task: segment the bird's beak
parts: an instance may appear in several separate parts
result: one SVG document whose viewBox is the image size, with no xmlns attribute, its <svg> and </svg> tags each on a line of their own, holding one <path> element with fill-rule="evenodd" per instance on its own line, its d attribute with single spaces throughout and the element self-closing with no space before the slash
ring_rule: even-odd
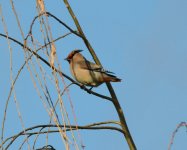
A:
<svg viewBox="0 0 187 150">
<path fill-rule="evenodd" d="M 70 59 L 68 58 L 63 59 L 69 62 L 67 63 L 70 63 Z"/>
<path fill-rule="evenodd" d="M 66 58 L 63 60 L 70 61 L 70 59 L 68 58 Z"/>
</svg>

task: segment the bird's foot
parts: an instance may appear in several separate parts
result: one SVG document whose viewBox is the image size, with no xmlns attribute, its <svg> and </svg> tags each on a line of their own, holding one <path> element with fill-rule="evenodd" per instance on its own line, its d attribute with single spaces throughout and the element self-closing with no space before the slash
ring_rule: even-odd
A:
<svg viewBox="0 0 187 150">
<path fill-rule="evenodd" d="M 87 89 L 83 83 L 82 85 L 81 83 L 80 88 L 86 90 L 90 95 L 91 93 L 91 89 L 92 91 L 93 85 L 91 88 Z"/>
<path fill-rule="evenodd" d="M 80 87 L 81 89 L 85 89 L 85 85 L 83 84 L 81 84 Z"/>
<path fill-rule="evenodd" d="M 91 91 L 93 87 L 93 85 L 89 90 Z"/>
<path fill-rule="evenodd" d="M 87 91 L 90 95 L 91 93 L 91 89 L 92 91 L 93 86 Z"/>
</svg>

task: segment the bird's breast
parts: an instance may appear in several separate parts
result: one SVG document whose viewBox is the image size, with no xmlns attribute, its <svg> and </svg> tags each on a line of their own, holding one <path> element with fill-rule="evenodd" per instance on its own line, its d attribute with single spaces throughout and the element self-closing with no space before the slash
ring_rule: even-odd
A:
<svg viewBox="0 0 187 150">
<path fill-rule="evenodd" d="M 101 80 L 102 76 L 101 73 L 92 71 L 85 69 L 83 69 L 77 65 L 73 65 L 71 68 L 71 72 L 73 76 L 79 83 L 89 86 L 97 86 L 101 84 L 102 83 Z"/>
</svg>

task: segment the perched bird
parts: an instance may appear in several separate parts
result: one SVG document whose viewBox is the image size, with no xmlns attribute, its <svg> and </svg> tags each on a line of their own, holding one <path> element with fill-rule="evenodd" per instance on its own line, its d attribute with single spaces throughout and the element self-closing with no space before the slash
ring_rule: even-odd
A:
<svg viewBox="0 0 187 150">
<path fill-rule="evenodd" d="M 101 66 L 89 61 L 80 53 L 83 50 L 74 50 L 64 59 L 67 60 L 69 62 L 70 66 L 71 73 L 76 80 L 77 81 L 82 84 L 87 86 L 96 87 L 102 84 L 102 83 L 109 82 L 119 82 L 122 80 L 118 78 L 115 76 L 110 74 L 114 74 L 112 72 L 104 70 Z"/>
</svg>

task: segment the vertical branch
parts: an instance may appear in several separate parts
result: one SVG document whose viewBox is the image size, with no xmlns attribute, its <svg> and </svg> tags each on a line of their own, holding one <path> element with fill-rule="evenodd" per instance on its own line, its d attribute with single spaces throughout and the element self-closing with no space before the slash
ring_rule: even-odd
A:
<svg viewBox="0 0 187 150">
<path fill-rule="evenodd" d="M 121 126 L 124 132 L 124 136 L 125 136 L 127 142 L 130 149 L 131 150 L 136 150 L 136 147 L 129 130 L 125 119 L 123 111 L 118 100 L 114 90 L 111 84 L 110 83 L 106 83 L 108 89 L 113 100 L 112 101 L 118 114 L 120 120 Z M 98 58 L 91 45 L 87 39 L 78 21 L 78 20 L 75 15 L 68 1 L 69 0 L 64 0 L 64 2 L 74 22 L 80 35 L 81 35 L 84 42 L 92 56 L 94 60 L 98 65 L 102 66 L 101 63 Z"/>
</svg>

